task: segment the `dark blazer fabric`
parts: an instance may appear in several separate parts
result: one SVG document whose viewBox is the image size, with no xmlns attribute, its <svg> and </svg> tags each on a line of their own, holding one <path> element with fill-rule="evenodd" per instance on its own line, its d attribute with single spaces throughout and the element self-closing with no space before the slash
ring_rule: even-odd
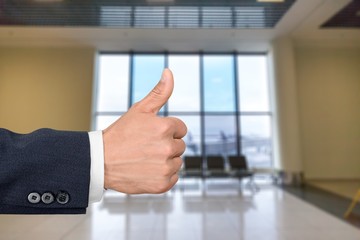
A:
<svg viewBox="0 0 360 240">
<path fill-rule="evenodd" d="M 90 146 L 88 133 L 82 132 L 59 131 L 48 129 L 41 129 L 29 134 L 19 134 L 0 128 L 0 214 L 81 214 L 86 213 L 86 209 L 88 205 L 90 177 Z"/>
</svg>

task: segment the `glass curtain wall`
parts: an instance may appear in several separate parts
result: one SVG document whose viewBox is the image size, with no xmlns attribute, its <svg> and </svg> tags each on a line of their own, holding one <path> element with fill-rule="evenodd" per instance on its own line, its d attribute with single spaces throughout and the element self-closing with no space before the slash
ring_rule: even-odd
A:
<svg viewBox="0 0 360 240">
<path fill-rule="evenodd" d="M 226 157 L 232 155 L 246 155 L 250 167 L 272 167 L 272 132 L 271 128 L 272 114 L 269 98 L 270 98 L 267 68 L 267 56 L 263 54 L 250 55 L 238 54 L 112 54 L 102 53 L 99 58 L 96 107 L 94 117 L 95 129 L 104 129 L 116 119 L 124 114 L 131 105 L 140 100 L 148 93 L 159 80 L 163 68 L 169 67 L 174 74 L 175 86 L 173 93 L 169 101 L 160 111 L 159 116 L 174 116 L 183 120 L 188 128 L 188 133 L 184 139 L 187 145 L 185 155 L 222 155 Z"/>
</svg>

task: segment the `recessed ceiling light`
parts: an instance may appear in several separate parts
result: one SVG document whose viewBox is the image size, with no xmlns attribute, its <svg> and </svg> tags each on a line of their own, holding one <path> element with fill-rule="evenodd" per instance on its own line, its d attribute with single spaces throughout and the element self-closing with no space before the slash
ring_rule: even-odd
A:
<svg viewBox="0 0 360 240">
<path fill-rule="evenodd" d="M 284 0 L 257 0 L 257 2 L 264 2 L 275 3 L 284 2 Z"/>
<path fill-rule="evenodd" d="M 61 2 L 64 0 L 34 0 L 34 2 L 46 3 L 50 3 Z"/>
<path fill-rule="evenodd" d="M 145 0 L 149 3 L 173 3 L 176 1 L 174 0 Z"/>
</svg>

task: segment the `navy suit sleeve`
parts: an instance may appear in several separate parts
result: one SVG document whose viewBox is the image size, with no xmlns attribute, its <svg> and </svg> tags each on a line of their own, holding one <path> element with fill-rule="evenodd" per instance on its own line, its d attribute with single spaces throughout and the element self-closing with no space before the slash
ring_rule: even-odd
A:
<svg viewBox="0 0 360 240">
<path fill-rule="evenodd" d="M 4 129 L 0 129 L 0 213 L 11 214 L 78 214 L 85 213 L 88 205 L 90 177 L 90 146 L 88 133 L 84 132 L 77 132 L 57 131 L 49 129 L 41 129 L 29 134 L 17 134 Z"/>
</svg>

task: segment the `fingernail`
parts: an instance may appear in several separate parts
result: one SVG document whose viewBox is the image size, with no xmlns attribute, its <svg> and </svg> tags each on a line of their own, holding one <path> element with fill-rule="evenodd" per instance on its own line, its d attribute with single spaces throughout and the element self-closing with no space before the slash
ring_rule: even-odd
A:
<svg viewBox="0 0 360 240">
<path fill-rule="evenodd" d="M 165 73 L 166 69 L 164 69 L 162 73 L 161 80 L 159 81 L 164 82 L 166 81 L 166 74 Z"/>
</svg>

